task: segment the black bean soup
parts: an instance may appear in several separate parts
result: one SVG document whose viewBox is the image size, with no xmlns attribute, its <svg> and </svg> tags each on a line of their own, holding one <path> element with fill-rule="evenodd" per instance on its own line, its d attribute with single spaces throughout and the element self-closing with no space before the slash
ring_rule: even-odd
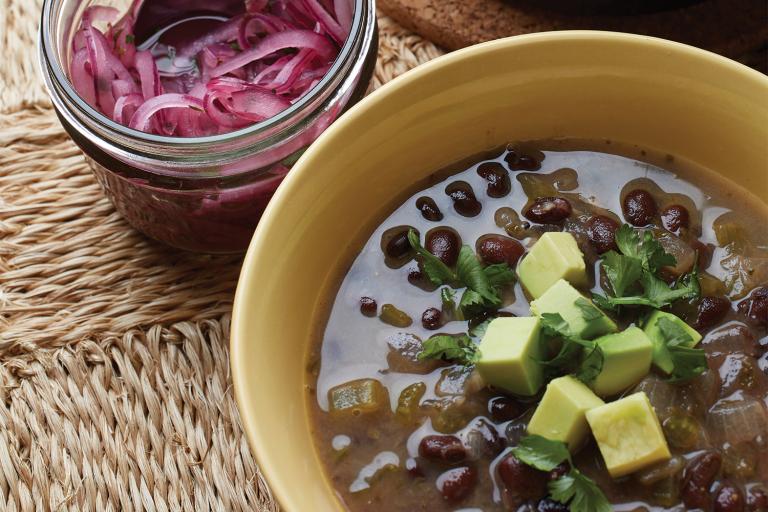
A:
<svg viewBox="0 0 768 512">
<path fill-rule="evenodd" d="M 308 383 L 317 448 L 333 487 L 349 510 L 427 511 L 568 510 L 568 505 L 550 498 L 547 484 L 565 471 L 561 466 L 549 473 L 520 463 L 509 451 L 521 440 L 541 394 L 526 398 L 509 395 L 485 385 L 471 366 L 438 359 L 419 359 L 423 341 L 439 333 L 469 333 L 477 343 L 482 335 L 472 331 L 484 318 L 463 321 L 441 301 L 442 288 L 431 284 L 406 234 L 413 228 L 424 247 L 450 267 L 456 265 L 461 245 L 470 245 L 483 265 L 506 263 L 512 268 L 544 232 L 564 230 L 573 234 L 585 258 L 593 292 L 602 293 L 607 286 L 600 255 L 616 249 L 615 232 L 623 224 L 650 231 L 677 263 L 662 269 L 661 277 L 669 283 L 697 267 L 701 294 L 665 307 L 705 336 L 698 346 L 705 351 L 707 371 L 685 382 L 671 382 L 653 370 L 625 394 L 644 390 L 657 414 L 672 456 L 669 460 L 615 480 L 608 475 L 594 439 L 574 455 L 573 464 L 595 481 L 615 510 L 665 510 L 768 511 L 768 209 L 711 172 L 686 165 L 671 157 L 613 144 L 558 141 L 512 145 L 441 172 L 393 212 L 372 235 L 342 280 L 324 332 L 310 352 Z M 492 316 L 529 316 L 529 300 L 518 282 L 501 290 L 502 305 Z M 332 401 L 360 400 L 351 411 Z M 636 320 L 612 314 L 619 326 Z"/>
</svg>

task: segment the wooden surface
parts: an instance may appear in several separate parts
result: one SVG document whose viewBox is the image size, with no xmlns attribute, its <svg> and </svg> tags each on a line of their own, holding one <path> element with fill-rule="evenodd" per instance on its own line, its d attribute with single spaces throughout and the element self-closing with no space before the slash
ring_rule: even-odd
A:
<svg viewBox="0 0 768 512">
<path fill-rule="evenodd" d="M 734 58 L 742 57 L 747 53 L 764 46 L 768 40 L 768 3 L 764 0 L 708 0 L 683 8 L 662 12 L 628 16 L 601 16 L 577 15 L 534 7 L 511 0 L 378 0 L 378 7 L 404 26 L 448 49 L 455 49 L 485 41 L 513 35 L 550 30 L 581 29 L 608 30 L 644 34 L 670 39 L 707 49 Z"/>
</svg>

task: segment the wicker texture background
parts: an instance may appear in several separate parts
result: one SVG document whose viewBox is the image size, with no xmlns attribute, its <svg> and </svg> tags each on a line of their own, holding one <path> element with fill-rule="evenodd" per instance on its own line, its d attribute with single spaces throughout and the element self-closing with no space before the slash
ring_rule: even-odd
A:
<svg viewBox="0 0 768 512">
<path fill-rule="evenodd" d="M 0 6 L 0 267 L 0 485 L 0 511 L 86 511 L 273 510 L 277 509 L 246 444 L 232 392 L 228 356 L 229 313 L 241 257 L 192 255 L 168 249 L 135 233 L 117 214 L 104 197 L 79 152 L 60 128 L 38 75 L 35 41 L 41 0 L 4 0 Z M 375 77 L 375 87 L 441 53 L 436 47 L 381 17 L 379 61 Z"/>
</svg>

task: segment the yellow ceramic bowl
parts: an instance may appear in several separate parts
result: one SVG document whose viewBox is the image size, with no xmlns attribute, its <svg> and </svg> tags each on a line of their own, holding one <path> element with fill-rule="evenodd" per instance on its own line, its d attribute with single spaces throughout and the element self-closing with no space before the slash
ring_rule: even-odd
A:
<svg viewBox="0 0 768 512">
<path fill-rule="evenodd" d="M 316 341 L 326 321 L 327 308 L 345 271 L 371 232 L 409 193 L 409 186 L 445 165 L 511 141 L 563 137 L 617 140 L 676 155 L 720 172 L 768 203 L 768 77 L 714 54 L 664 40 L 623 34 L 579 31 L 534 34 L 487 43 L 459 51 L 422 66 L 372 94 L 334 124 L 301 158 L 277 193 L 261 221 L 246 256 L 235 299 L 231 351 L 235 391 L 250 445 L 278 501 L 289 512 L 340 510 L 340 506 L 324 475 L 313 445 L 307 413 L 306 351 L 311 341 Z"/>
</svg>

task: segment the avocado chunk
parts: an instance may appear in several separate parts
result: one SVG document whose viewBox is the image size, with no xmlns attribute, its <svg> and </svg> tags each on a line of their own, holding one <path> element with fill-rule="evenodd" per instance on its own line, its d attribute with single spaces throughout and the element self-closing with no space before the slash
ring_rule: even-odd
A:
<svg viewBox="0 0 768 512">
<path fill-rule="evenodd" d="M 518 265 L 518 275 L 521 283 L 530 295 L 535 299 L 540 297 L 553 285 L 559 280 L 564 279 L 578 287 L 585 287 L 588 283 L 584 259 L 573 235 L 566 232 L 545 232 Z"/>
<path fill-rule="evenodd" d="M 615 323 L 589 300 L 565 280 L 561 279 L 555 283 L 539 298 L 531 302 L 530 309 L 535 315 L 540 316 L 544 313 L 559 313 L 568 324 L 573 334 L 585 339 L 591 339 L 597 336 L 618 331 Z M 589 310 L 585 318 L 585 309 Z"/>
<path fill-rule="evenodd" d="M 677 324 L 685 330 L 692 338 L 692 342 L 682 345 L 688 347 L 694 347 L 702 338 L 701 334 L 691 327 L 684 321 L 673 314 L 660 311 L 655 311 L 647 320 L 644 327 L 644 331 L 653 344 L 653 364 L 668 375 L 673 371 L 674 366 L 663 336 L 657 324 L 660 318 L 666 318 Z"/>
<path fill-rule="evenodd" d="M 580 448 L 588 433 L 588 426 L 585 415 L 587 411 L 605 404 L 585 384 L 571 376 L 564 376 L 553 380 L 548 384 L 542 399 L 534 413 L 527 428 L 529 433 L 539 435 L 548 439 L 566 443 L 570 451 L 574 452 Z"/>
<path fill-rule="evenodd" d="M 614 479 L 623 476 L 670 458 L 670 453 L 658 419 L 645 392 L 640 392 L 590 410 L 585 415 L 610 474 Z"/>
<path fill-rule="evenodd" d="M 350 414 L 355 415 L 373 413 L 390 408 L 390 404 L 388 391 L 380 381 L 366 378 L 352 381 L 333 387 L 328 391 L 329 411 L 334 414 Z"/>
<path fill-rule="evenodd" d="M 631 326 L 622 332 L 603 336 L 595 341 L 601 349 L 604 357 L 602 370 L 592 383 L 592 388 L 599 396 L 611 396 L 617 394 L 640 381 L 649 372 L 652 359 L 653 345 L 643 330 L 635 326 Z"/>
<path fill-rule="evenodd" d="M 484 381 L 491 385 L 515 394 L 529 396 L 537 393 L 542 384 L 542 370 L 540 365 L 539 338 L 540 320 L 535 317 L 501 317 L 493 320 L 489 325 L 479 347 L 481 355 L 476 367 Z"/>
</svg>

